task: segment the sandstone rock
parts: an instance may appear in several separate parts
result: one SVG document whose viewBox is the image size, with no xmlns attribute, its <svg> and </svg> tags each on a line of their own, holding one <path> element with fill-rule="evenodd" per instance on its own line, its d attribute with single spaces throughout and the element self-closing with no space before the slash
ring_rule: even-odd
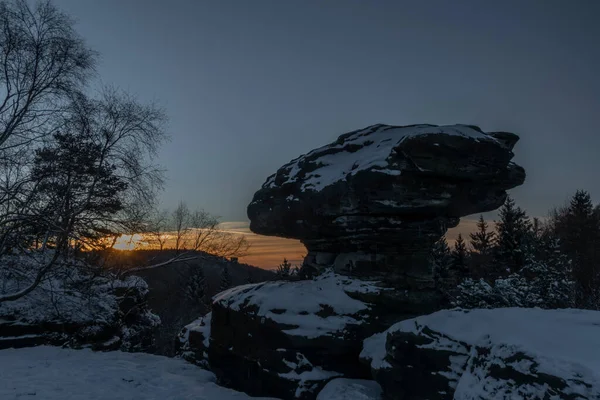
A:
<svg viewBox="0 0 600 400">
<path fill-rule="evenodd" d="M 519 137 L 507 132 L 485 133 L 475 126 L 459 125 L 446 126 L 420 125 L 401 127 L 381 125 L 374 126 L 342 135 L 335 142 L 312 151 L 283 166 L 263 184 L 248 207 L 251 229 L 254 233 L 300 239 L 308 249 L 307 263 L 317 267 L 334 265 L 339 272 L 357 274 L 378 274 L 401 285 L 411 285 L 430 278 L 428 270 L 428 256 L 431 245 L 445 233 L 447 228 L 456 226 L 461 216 L 493 210 L 503 204 L 507 190 L 523 183 L 525 176 L 524 170 L 510 161 L 513 156 L 512 149 Z"/>
<path fill-rule="evenodd" d="M 388 399 L 528 399 L 596 399 L 600 398 L 600 312 L 579 310 L 553 310 L 503 308 L 487 310 L 447 310 L 397 323 L 384 332 L 365 340 L 361 358 L 371 367 L 374 377 L 379 383 Z"/>
<path fill-rule="evenodd" d="M 213 305 L 209 350 L 210 366 L 222 383 L 254 395 L 271 396 L 286 399 L 313 399 L 323 386 L 333 378 L 343 376 L 353 378 L 370 378 L 370 370 L 358 362 L 363 339 L 389 326 L 378 321 L 378 311 L 369 304 L 355 298 L 357 293 L 376 293 L 387 290 L 378 286 L 377 282 L 370 282 L 353 279 L 333 273 L 326 273 L 312 280 L 289 282 L 282 281 L 240 286 L 220 294 L 215 299 Z"/>
<path fill-rule="evenodd" d="M 180 334 L 176 343 L 176 353 L 187 361 L 206 369 L 210 369 L 208 353 L 211 329 L 211 325 L 212 313 L 209 313 L 202 317 L 185 326 Z"/>
</svg>

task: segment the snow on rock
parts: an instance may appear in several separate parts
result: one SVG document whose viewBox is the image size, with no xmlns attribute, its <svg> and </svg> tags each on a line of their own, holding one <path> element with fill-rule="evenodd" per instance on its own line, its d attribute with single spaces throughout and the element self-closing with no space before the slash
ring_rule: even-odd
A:
<svg viewBox="0 0 600 400">
<path fill-rule="evenodd" d="M 354 379 L 339 378 L 331 381 L 324 387 L 318 395 L 316 400 L 378 400 L 382 399 L 382 391 L 380 386 L 375 381 Z"/>
<path fill-rule="evenodd" d="M 281 185 L 302 179 L 301 190 L 308 190 L 319 191 L 323 188 L 358 172 L 369 169 L 373 169 L 385 174 L 398 174 L 401 170 L 389 170 L 387 159 L 397 146 L 408 138 L 425 135 L 448 135 L 469 138 L 479 141 L 487 141 L 497 143 L 495 138 L 472 126 L 464 125 L 439 126 L 429 125 L 420 125 L 400 127 L 381 125 L 375 125 L 342 136 L 337 142 L 314 150 L 288 163 L 284 168 L 288 171 L 287 178 Z M 316 164 L 317 168 L 301 177 L 302 164 L 307 159 Z M 274 176 L 271 176 L 263 186 L 271 188 L 276 186 Z"/>
<path fill-rule="evenodd" d="M 359 300 L 360 296 L 375 297 L 390 289 L 380 286 L 378 281 L 353 279 L 330 271 L 310 280 L 268 282 L 237 287 L 218 294 L 213 300 L 211 331 L 208 353 L 211 368 L 223 382 L 236 389 L 254 395 L 266 394 L 283 398 L 314 399 L 319 390 L 334 377 L 366 378 L 370 377 L 370 370 L 360 363 L 358 358 L 363 339 L 390 326 L 381 324 L 378 315 L 373 314 L 372 303 Z"/>
<path fill-rule="evenodd" d="M 361 359 L 362 359 L 369 363 L 370 367 L 377 370 L 382 369 L 391 368 L 392 366 L 385 360 L 386 354 L 386 346 L 387 332 L 377 333 L 364 341 L 363 349 L 360 354 Z"/>
<path fill-rule="evenodd" d="M 141 353 L 107 352 L 93 352 L 89 350 L 73 350 L 54 347 L 41 346 L 32 348 L 0 350 L 0 399 L 7 400 L 28 398 L 50 400 L 76 399 L 87 400 L 141 399 L 148 400 L 204 400 L 219 400 L 250 399 L 248 395 L 218 386 L 214 375 L 182 360 L 173 359 Z"/>
<path fill-rule="evenodd" d="M 391 327 L 389 331 L 396 329 L 406 332 L 419 333 L 426 327 L 435 331 L 441 332 L 455 340 L 475 345 L 498 344 L 511 345 L 524 349 L 528 353 L 580 364 L 600 374 L 600 312 L 574 309 L 562 310 L 547 310 L 523 308 L 500 308 L 496 309 L 456 310 L 438 312 L 411 320 L 403 321 Z"/>
<path fill-rule="evenodd" d="M 574 309 L 552 310 L 517 308 L 446 310 L 397 323 L 384 333 L 365 340 L 361 358 L 371 366 L 374 376 L 391 400 L 411 396 L 444 399 L 454 392 L 454 398 L 463 400 L 488 398 L 501 399 L 532 399 L 561 398 L 600 399 L 600 312 Z"/>
<path fill-rule="evenodd" d="M 209 369 L 208 349 L 210 341 L 212 312 L 192 322 L 184 327 L 178 337 L 178 347 L 177 352 L 179 356 L 186 360 L 204 368 Z"/>
<path fill-rule="evenodd" d="M 284 332 L 289 335 L 313 338 L 325 335 L 333 335 L 341 333 L 349 324 L 361 324 L 362 320 L 357 314 L 367 310 L 367 304 L 349 296 L 348 293 L 364 293 L 375 292 L 383 289 L 374 282 L 356 280 L 334 273 L 330 271 L 312 280 L 304 280 L 291 283 L 285 281 L 269 282 L 239 286 L 225 291 L 214 297 L 213 302 L 229 309 L 237 311 L 248 310 L 255 316 L 264 317 L 277 323 L 289 326 Z"/>
<path fill-rule="evenodd" d="M 282 378 L 297 382 L 297 388 L 294 394 L 294 398 L 301 398 L 305 392 L 311 395 L 315 388 L 320 387 L 319 382 L 327 381 L 332 378 L 341 376 L 343 374 L 336 372 L 323 370 L 322 368 L 310 365 L 311 369 L 306 370 L 299 373 L 294 369 L 289 372 L 277 374 Z M 294 368 L 298 365 L 292 365 L 288 362 L 287 364 L 293 368 Z M 301 360 L 306 360 L 303 356 Z"/>
<path fill-rule="evenodd" d="M 103 349 L 142 350 L 152 346 L 152 330 L 161 323 L 159 317 L 152 313 L 145 302 L 149 287 L 143 279 L 133 276 L 120 279 L 108 273 L 99 275 L 97 270 L 79 260 L 64 260 L 59 263 L 46 275 L 44 280 L 30 293 L 13 301 L 0 302 L 0 348 L 21 347 L 32 341 L 26 336 L 38 333 L 40 338 L 35 344 L 51 343 L 73 346 L 90 345 Z M 21 290 L 29 285 L 40 265 L 45 265 L 53 252 L 40 253 L 32 251 L 24 254 L 5 256 L 0 264 L 0 279 L 2 283 L 0 294 L 11 293 Z M 4 340 L 10 336 L 15 336 L 10 340 Z"/>
</svg>

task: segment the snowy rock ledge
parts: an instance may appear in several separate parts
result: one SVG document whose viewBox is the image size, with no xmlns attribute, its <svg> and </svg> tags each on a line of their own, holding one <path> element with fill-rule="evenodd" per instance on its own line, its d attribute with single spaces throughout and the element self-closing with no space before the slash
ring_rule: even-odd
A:
<svg viewBox="0 0 600 400">
<path fill-rule="evenodd" d="M 221 293 L 214 298 L 209 340 L 195 346 L 191 343 L 194 333 L 199 336 L 206 326 L 201 323 L 191 330 L 189 336 L 190 348 L 196 353 L 207 344 L 211 368 L 223 384 L 252 395 L 264 395 L 287 399 L 313 399 L 328 381 L 337 377 L 365 379 L 371 378 L 369 368 L 359 362 L 359 354 L 362 348 L 362 341 L 376 332 L 380 332 L 387 327 L 382 325 L 371 304 L 357 299 L 357 296 L 376 293 L 387 290 L 378 286 L 377 282 L 357 280 L 329 272 L 311 280 L 290 282 L 282 281 L 240 286 Z"/>
<path fill-rule="evenodd" d="M 361 359 L 371 367 L 373 375 L 382 387 L 386 398 L 393 399 L 524 399 L 600 399 L 600 312 L 581 310 L 549 310 L 514 308 L 501 308 L 486 310 L 446 310 L 397 323 L 386 331 L 365 340 Z"/>
</svg>

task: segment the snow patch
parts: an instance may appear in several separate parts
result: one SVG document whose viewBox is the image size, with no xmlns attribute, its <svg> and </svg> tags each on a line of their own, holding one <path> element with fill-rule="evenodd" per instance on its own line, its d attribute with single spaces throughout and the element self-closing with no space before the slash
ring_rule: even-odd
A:
<svg viewBox="0 0 600 400">
<path fill-rule="evenodd" d="M 198 332 L 202 334 L 203 338 L 203 344 L 205 348 L 209 348 L 209 342 L 211 331 L 211 325 L 212 313 L 208 313 L 205 315 L 195 320 L 189 324 L 185 326 L 183 330 L 183 334 L 179 338 L 181 343 L 185 344 L 189 343 L 189 336 L 191 331 Z"/>
<path fill-rule="evenodd" d="M 377 382 L 369 380 L 350 379 L 342 378 L 337 378 L 329 382 L 321 391 L 318 395 L 316 400 L 380 400 L 382 397 L 382 392 L 381 388 Z"/>
<path fill-rule="evenodd" d="M 107 352 L 93 352 L 89 350 L 72 350 L 55 347 L 42 346 L 32 348 L 0 350 L 0 399 L 7 400 L 29 398 L 36 398 L 48 400 L 79 399 L 111 400 L 115 399 L 176 400 L 239 400 L 252 398 L 242 393 L 218 386 L 214 374 L 181 360 L 141 353 Z"/>
<path fill-rule="evenodd" d="M 277 323 L 295 326 L 285 331 L 288 335 L 313 338 L 325 335 L 334 335 L 343 331 L 347 325 L 363 323 L 357 314 L 368 309 L 368 305 L 349 296 L 348 293 L 357 292 L 367 293 L 381 290 L 374 281 L 364 281 L 356 280 L 331 272 L 327 272 L 315 279 L 293 282 L 269 282 L 239 286 L 223 292 L 213 298 L 213 302 L 225 307 L 238 311 L 243 309 L 247 312 L 252 312 L 257 316 L 267 318 Z"/>
<path fill-rule="evenodd" d="M 372 369 L 387 369 L 393 367 L 385 360 L 386 354 L 386 348 L 387 332 L 383 332 L 374 335 L 364 340 L 363 344 L 363 348 L 360 354 L 360 358 L 369 362 Z"/>
</svg>

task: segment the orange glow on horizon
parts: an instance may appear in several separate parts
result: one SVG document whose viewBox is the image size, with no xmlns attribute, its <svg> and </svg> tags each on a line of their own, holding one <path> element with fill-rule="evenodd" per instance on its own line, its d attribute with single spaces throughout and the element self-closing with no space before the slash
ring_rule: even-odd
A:
<svg viewBox="0 0 600 400">
<path fill-rule="evenodd" d="M 139 234 L 134 234 L 132 235 L 122 235 L 118 238 L 113 246 L 113 249 L 125 251 L 129 251 L 139 249 L 143 247 L 148 243 L 143 242 L 143 237 Z"/>
<path fill-rule="evenodd" d="M 270 270 L 275 269 L 285 258 L 293 265 L 300 265 L 307 251 L 303 244 L 298 240 L 258 235 L 253 233 L 249 230 L 247 222 L 225 222 L 220 224 L 219 229 L 238 235 L 245 235 L 251 246 L 247 255 L 239 257 L 239 262 Z M 126 251 L 157 248 L 149 239 L 145 239 L 141 234 L 119 236 L 113 249 Z M 458 227 L 448 230 L 446 236 L 449 246 L 453 246 L 459 232 L 463 235 L 464 239 L 468 241 L 469 233 L 476 231 L 476 219 L 463 219 Z M 174 238 L 168 233 L 164 233 L 163 238 L 170 242 Z M 494 229 L 493 221 L 488 221 L 489 229 Z M 171 248 L 167 243 L 164 248 Z"/>
</svg>

